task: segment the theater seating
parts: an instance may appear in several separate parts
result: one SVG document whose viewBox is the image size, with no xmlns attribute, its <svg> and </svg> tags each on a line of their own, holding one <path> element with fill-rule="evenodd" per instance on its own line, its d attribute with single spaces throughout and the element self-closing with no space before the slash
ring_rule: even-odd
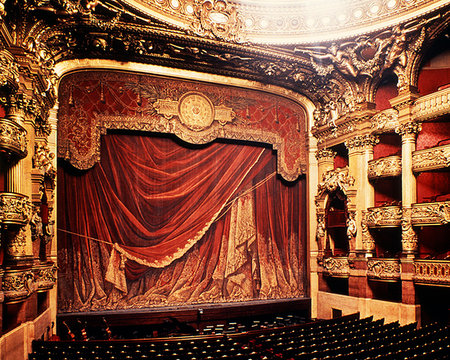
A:
<svg viewBox="0 0 450 360">
<path fill-rule="evenodd" d="M 33 353 L 29 355 L 29 360 L 124 360 L 128 359 L 193 360 L 231 359 L 236 360 L 302 360 L 337 359 L 341 360 L 364 359 L 431 359 L 450 359 L 449 326 L 434 324 L 417 329 L 415 323 L 402 326 L 397 322 L 385 324 L 383 320 L 375 320 L 371 317 L 362 319 L 356 314 L 332 320 L 317 321 L 304 324 L 288 325 L 272 328 L 263 328 L 242 332 L 180 337 L 126 340 L 60 341 L 45 341 L 39 340 L 33 342 Z"/>
</svg>

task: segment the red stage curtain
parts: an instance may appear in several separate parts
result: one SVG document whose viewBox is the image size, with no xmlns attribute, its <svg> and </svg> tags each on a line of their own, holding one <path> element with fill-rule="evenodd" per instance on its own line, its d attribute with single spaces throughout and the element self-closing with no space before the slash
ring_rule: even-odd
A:
<svg viewBox="0 0 450 360">
<path fill-rule="evenodd" d="M 262 186 L 231 203 L 229 202 L 253 186 L 254 180 L 274 173 L 274 158 L 270 149 L 233 144 L 214 143 L 192 149 L 177 145 L 167 138 L 118 134 L 102 136 L 102 162 L 87 172 L 79 173 L 61 167 L 58 175 L 59 231 L 60 297 L 63 310 L 78 310 L 137 307 L 192 302 L 218 301 L 297 296 L 302 295 L 304 279 L 300 262 L 299 221 L 291 217 L 298 216 L 299 199 L 298 186 L 283 191 L 280 182 L 273 177 Z M 111 279 L 111 269 L 117 276 L 125 266 L 126 278 Z M 257 236 L 253 224 L 244 224 L 244 219 L 257 219 Z M 273 269 L 263 267 L 270 262 Z M 258 292 L 266 286 L 267 293 Z M 70 235 L 67 231 L 85 236 Z M 286 289 L 276 290 L 280 284 Z"/>
</svg>

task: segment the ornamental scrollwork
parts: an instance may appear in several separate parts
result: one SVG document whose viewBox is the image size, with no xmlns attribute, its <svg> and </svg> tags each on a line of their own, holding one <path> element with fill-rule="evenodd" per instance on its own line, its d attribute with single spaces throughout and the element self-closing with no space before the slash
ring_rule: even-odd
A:
<svg viewBox="0 0 450 360">
<path fill-rule="evenodd" d="M 229 3 L 225 0 L 207 0 L 200 4 L 195 4 L 194 9 L 194 14 L 196 17 L 191 26 L 194 32 L 199 35 L 221 40 L 236 42 L 239 42 L 243 40 L 242 26 L 243 24 L 241 19 L 234 4 Z"/>
<path fill-rule="evenodd" d="M 413 154 L 413 171 L 417 172 L 421 171 L 438 169 L 443 168 L 450 167 L 450 144 L 437 147 L 423 150 L 415 151 Z"/>
<path fill-rule="evenodd" d="M 4 49 L 0 51 L 0 87 L 8 86 L 13 88 L 17 88 L 19 80 L 19 70 L 18 65 L 15 60 L 12 54 L 8 50 Z M 0 12 L 1 15 L 1 9 Z"/>
<path fill-rule="evenodd" d="M 333 150 L 324 148 L 325 149 L 318 150 L 315 155 L 315 156 L 317 160 L 324 159 L 334 159 L 337 153 L 334 151 Z"/>
<path fill-rule="evenodd" d="M 320 196 L 327 192 L 333 192 L 339 188 L 346 194 L 350 187 L 354 185 L 355 180 L 350 174 L 349 176 L 349 171 L 348 167 L 343 167 L 345 168 L 340 168 L 328 171 L 322 175 L 322 182 L 318 186 L 318 195 Z"/>
<path fill-rule="evenodd" d="M 414 273 L 413 277 L 415 282 L 427 284 L 450 285 L 450 262 L 443 260 L 430 260 L 416 260 L 414 263 Z"/>
<path fill-rule="evenodd" d="M 367 277 L 372 278 L 386 280 L 398 280 L 400 277 L 400 264 L 398 259 L 377 259 L 373 258 L 368 260 L 367 266 L 368 268 Z"/>
<path fill-rule="evenodd" d="M 401 175 L 402 170 L 401 157 L 393 155 L 395 156 L 391 156 L 375 160 L 368 161 L 368 178 L 371 179 L 382 177 L 392 177 L 396 176 Z"/>
<path fill-rule="evenodd" d="M 0 148 L 4 148 L 13 152 L 22 157 L 25 157 L 27 154 L 27 132 L 25 128 L 13 121 L 4 118 L 0 120 Z"/>
<path fill-rule="evenodd" d="M 6 247 L 6 254 L 11 258 L 20 258 L 26 256 L 26 233 L 24 229 L 25 228 L 21 228 L 17 231 L 9 231 L 9 242 Z"/>
<path fill-rule="evenodd" d="M 375 115 L 370 119 L 371 123 L 371 127 L 372 131 L 376 133 L 380 133 L 394 131 L 398 124 L 398 111 L 394 109 L 387 109 Z"/>
<path fill-rule="evenodd" d="M 34 274 L 30 271 L 19 271 L 13 270 L 11 271 L 6 271 L 3 277 L 2 285 L 2 289 L 4 293 L 5 297 L 5 302 L 19 301 L 24 299 L 31 295 L 34 290 Z"/>
<path fill-rule="evenodd" d="M 45 175 L 46 176 L 53 179 L 56 175 L 56 170 L 53 163 L 54 161 L 55 155 L 50 149 L 47 143 L 43 142 L 37 142 L 35 145 L 35 150 L 33 160 L 33 164 L 34 168 L 44 171 Z"/>
<path fill-rule="evenodd" d="M 51 265 L 39 266 L 33 269 L 34 275 L 34 280 L 36 284 L 37 291 L 43 291 L 51 289 L 55 285 L 57 278 L 56 273 L 57 275 L 57 266 L 54 264 Z"/>
</svg>

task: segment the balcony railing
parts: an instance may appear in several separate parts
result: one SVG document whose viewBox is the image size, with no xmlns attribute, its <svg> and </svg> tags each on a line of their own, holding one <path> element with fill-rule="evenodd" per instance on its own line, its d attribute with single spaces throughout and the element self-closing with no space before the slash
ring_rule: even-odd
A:
<svg viewBox="0 0 450 360">
<path fill-rule="evenodd" d="M 415 121 L 425 121 L 446 114 L 450 113 L 450 88 L 446 88 L 441 90 L 425 96 L 419 98 L 416 101 L 413 108 L 413 117 Z"/>
<path fill-rule="evenodd" d="M 401 163 L 401 157 L 396 155 L 392 155 L 394 156 L 390 156 L 374 160 L 368 161 L 368 178 L 371 179 L 386 177 L 393 177 L 401 175 L 402 170 Z"/>
<path fill-rule="evenodd" d="M 21 194 L 17 193 L 12 193 L 7 192 L 3 193 L 0 193 L 0 223 L 3 223 L 5 225 L 23 225 L 27 224 L 30 218 L 31 212 L 31 203 L 26 195 Z"/>
<path fill-rule="evenodd" d="M 450 286 L 450 260 L 430 260 L 416 260 L 414 263 L 414 274 L 413 278 L 415 282 L 427 285 L 441 285 Z"/>
<path fill-rule="evenodd" d="M 401 272 L 400 263 L 399 259 L 385 258 L 369 258 L 367 265 L 368 266 L 367 277 L 371 279 L 387 281 L 396 281 L 400 280 L 400 276 Z"/>
<path fill-rule="evenodd" d="M 323 270 L 326 275 L 334 277 L 347 278 L 349 277 L 350 269 L 349 263 L 347 257 L 330 257 L 323 260 Z"/>
<path fill-rule="evenodd" d="M 443 202 L 421 203 L 413 204 L 412 209 L 412 225 L 444 225 L 450 223 L 450 201 L 441 201 Z"/>
<path fill-rule="evenodd" d="M 27 141 L 26 137 L 27 131 L 21 126 L 13 121 L 8 119 L 2 118 L 0 120 L 0 149 L 10 153 L 14 154 L 20 158 L 26 157 L 27 153 Z"/>
<path fill-rule="evenodd" d="M 402 214 L 402 210 L 401 206 L 384 206 L 378 207 L 368 208 L 366 214 L 367 227 L 395 227 L 401 225 Z"/>
<path fill-rule="evenodd" d="M 412 167 L 414 172 L 428 171 L 450 167 L 450 144 L 444 144 L 446 145 L 437 146 L 432 148 L 415 151 L 413 154 L 413 163 Z"/>
</svg>

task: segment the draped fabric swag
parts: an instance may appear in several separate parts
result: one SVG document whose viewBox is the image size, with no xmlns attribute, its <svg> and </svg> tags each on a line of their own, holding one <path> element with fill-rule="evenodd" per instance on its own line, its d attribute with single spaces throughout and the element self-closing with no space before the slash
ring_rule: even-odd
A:
<svg viewBox="0 0 450 360">
<path fill-rule="evenodd" d="M 109 134 L 102 137 L 102 161 L 89 171 L 77 172 L 67 166 L 60 166 L 58 188 L 59 250 L 60 268 L 59 295 L 63 311 L 97 310 L 213 302 L 295 297 L 304 295 L 304 249 L 301 242 L 301 233 L 303 182 L 299 181 L 294 186 L 286 186 L 274 177 L 275 159 L 271 150 L 253 146 L 224 143 L 213 143 L 206 146 L 185 147 L 166 137 L 124 134 Z"/>
</svg>

